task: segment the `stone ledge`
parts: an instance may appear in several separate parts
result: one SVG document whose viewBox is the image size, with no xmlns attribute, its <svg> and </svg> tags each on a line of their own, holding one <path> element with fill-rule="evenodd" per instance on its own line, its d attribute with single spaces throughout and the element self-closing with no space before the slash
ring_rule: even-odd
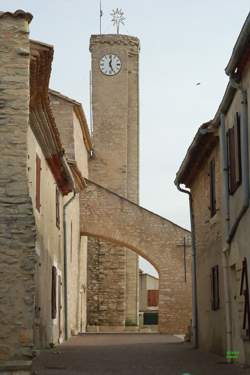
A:
<svg viewBox="0 0 250 375">
<path fill-rule="evenodd" d="M 21 361 L 8 361 L 1 363 L 0 361 L 0 374 L 4 374 L 8 375 L 11 374 L 26 375 L 31 374 L 32 361 L 23 361 L 19 360 Z"/>
</svg>

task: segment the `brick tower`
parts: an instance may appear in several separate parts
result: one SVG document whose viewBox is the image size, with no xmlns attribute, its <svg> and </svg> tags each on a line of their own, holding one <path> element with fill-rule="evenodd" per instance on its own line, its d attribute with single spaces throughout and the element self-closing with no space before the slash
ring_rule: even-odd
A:
<svg viewBox="0 0 250 375">
<path fill-rule="evenodd" d="M 138 83 L 139 63 L 139 42 L 137 38 L 125 35 L 92 35 L 90 41 L 90 49 L 92 60 L 92 102 L 93 124 L 93 140 L 95 156 L 89 163 L 89 171 L 90 179 L 132 201 L 138 204 L 139 182 L 139 87 Z M 107 242 L 96 240 L 90 238 L 88 246 L 88 326 L 111 327 L 118 329 L 123 329 L 125 325 L 138 325 L 138 255 L 125 248 L 116 246 Z"/>
</svg>

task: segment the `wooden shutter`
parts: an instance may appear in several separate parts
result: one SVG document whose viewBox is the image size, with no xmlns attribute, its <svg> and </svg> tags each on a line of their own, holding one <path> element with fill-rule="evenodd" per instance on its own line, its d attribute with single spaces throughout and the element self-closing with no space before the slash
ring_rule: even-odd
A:
<svg viewBox="0 0 250 375">
<path fill-rule="evenodd" d="M 36 208 L 40 213 L 40 205 L 41 207 L 40 200 L 40 194 L 41 176 L 41 161 L 37 154 L 36 156 Z"/>
<path fill-rule="evenodd" d="M 241 182 L 241 144 L 240 140 L 241 136 L 240 120 L 240 116 L 238 112 L 237 111 L 235 118 L 235 123 L 234 128 L 235 128 L 234 132 L 235 136 L 235 184 L 237 185 L 236 189 L 238 187 Z"/>
<path fill-rule="evenodd" d="M 220 305 L 219 290 L 219 266 L 217 265 L 213 267 L 212 266 L 211 273 L 211 304 L 212 310 L 216 310 L 219 309 Z"/>
<path fill-rule="evenodd" d="M 248 337 L 249 341 L 250 339 L 250 307 L 249 292 L 248 277 L 247 264 L 247 260 L 248 259 L 244 258 L 242 264 L 241 287 L 240 285 L 240 295 L 244 295 L 244 312 L 242 329 L 243 329 Z"/>
<path fill-rule="evenodd" d="M 232 195 L 235 190 L 235 142 L 234 131 L 234 127 L 228 130 L 228 154 L 229 174 L 229 191 Z"/>
<path fill-rule="evenodd" d="M 59 229 L 60 227 L 60 195 L 59 190 L 56 186 L 56 225 Z"/>
<path fill-rule="evenodd" d="M 229 191 L 232 195 L 237 189 L 241 182 L 241 144 L 240 140 L 241 136 L 240 121 L 240 116 L 237 112 L 235 116 L 234 126 L 228 130 L 228 156 L 229 178 Z"/>
<path fill-rule="evenodd" d="M 148 306 L 158 306 L 159 300 L 159 290 L 148 290 Z"/>
<path fill-rule="evenodd" d="M 55 266 L 52 266 L 52 276 L 51 293 L 51 315 L 52 319 L 56 319 L 57 307 L 56 297 L 57 279 L 57 270 Z"/>
<path fill-rule="evenodd" d="M 210 181 L 210 214 L 212 218 L 216 213 L 216 189 L 215 170 L 215 161 L 214 159 L 210 161 L 209 173 Z"/>
</svg>

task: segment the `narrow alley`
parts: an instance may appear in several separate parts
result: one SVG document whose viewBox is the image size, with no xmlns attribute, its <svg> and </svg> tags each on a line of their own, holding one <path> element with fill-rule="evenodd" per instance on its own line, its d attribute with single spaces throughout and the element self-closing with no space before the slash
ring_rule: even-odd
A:
<svg viewBox="0 0 250 375">
<path fill-rule="evenodd" d="M 243 368 L 239 365 L 226 364 L 226 359 L 216 355 L 192 349 L 191 345 L 183 342 L 179 337 L 160 334 L 86 334 L 71 338 L 68 343 L 55 348 L 49 351 L 43 351 L 39 357 L 35 360 L 33 366 L 34 374 L 41 375 L 56 375 L 60 374 L 75 375 L 109 375 L 114 374 L 125 375 L 129 374 L 138 375 L 230 375 L 250 375 L 250 368 Z"/>
</svg>

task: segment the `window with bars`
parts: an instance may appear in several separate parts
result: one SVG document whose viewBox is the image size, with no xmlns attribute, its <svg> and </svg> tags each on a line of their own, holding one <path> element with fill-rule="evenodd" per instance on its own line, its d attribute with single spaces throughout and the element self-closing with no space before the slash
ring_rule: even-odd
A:
<svg viewBox="0 0 250 375">
<path fill-rule="evenodd" d="M 59 229 L 60 227 L 60 193 L 58 188 L 56 186 L 56 225 Z"/>
<path fill-rule="evenodd" d="M 228 159 L 229 181 L 229 186 L 228 186 L 230 194 L 234 194 L 238 187 L 241 183 L 241 144 L 240 140 L 241 134 L 241 129 L 240 114 L 236 111 L 234 122 L 234 126 L 228 129 L 227 136 Z"/>
<path fill-rule="evenodd" d="M 213 311 L 218 310 L 220 307 L 219 288 L 219 267 L 220 266 L 216 265 L 215 266 L 211 268 L 211 307 Z"/>
<path fill-rule="evenodd" d="M 209 166 L 209 170 L 210 188 L 210 207 L 209 205 L 210 212 L 210 216 L 213 217 L 216 213 L 216 184 L 215 165 L 215 161 L 213 158 L 210 162 Z"/>
<path fill-rule="evenodd" d="M 37 154 L 36 157 L 36 194 L 35 198 L 36 202 L 36 208 L 40 213 L 41 201 L 40 193 L 41 189 L 41 160 Z"/>
</svg>

